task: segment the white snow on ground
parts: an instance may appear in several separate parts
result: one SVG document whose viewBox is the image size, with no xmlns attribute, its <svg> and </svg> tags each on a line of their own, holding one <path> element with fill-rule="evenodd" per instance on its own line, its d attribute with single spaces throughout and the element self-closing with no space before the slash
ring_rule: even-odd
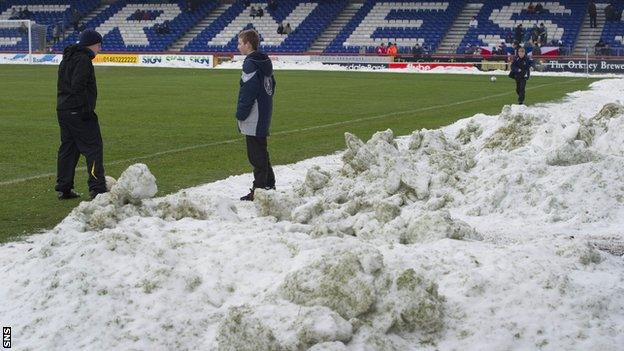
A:
<svg viewBox="0 0 624 351">
<path fill-rule="evenodd" d="M 377 133 L 367 143 L 348 133 L 344 152 L 275 168 L 279 191 L 258 191 L 255 204 L 236 201 L 251 183 L 251 174 L 236 176 L 160 198 L 152 198 L 156 190 L 155 180 L 145 165 L 133 165 L 121 175 L 110 193 L 81 204 L 54 230 L 0 247 L 0 324 L 13 327 L 13 348 L 20 350 L 114 349 L 135 350 L 452 350 L 621 350 L 624 340 L 624 156 L 624 90 L 624 80 L 605 80 L 591 84 L 591 90 L 572 93 L 565 101 L 534 106 L 505 106 L 499 116 L 476 115 L 439 130 L 421 130 L 397 139 L 390 130 Z"/>
<path fill-rule="evenodd" d="M 324 64 L 320 62 L 286 62 L 274 60 L 273 63 L 274 70 L 295 70 L 318 71 L 345 71 L 393 73 L 446 74 L 501 76 L 507 76 L 509 71 L 500 70 L 486 71 L 482 71 L 475 67 L 468 68 L 460 67 L 438 67 L 428 70 L 420 69 L 412 67 L 403 69 L 392 69 L 377 67 L 358 67 L 355 64 L 350 67 L 336 64 Z M 586 77 L 586 73 L 564 72 L 547 72 L 533 71 L 530 75 L 537 76 L 566 77 Z M 216 69 L 233 69 L 242 70 L 242 61 L 227 61 L 215 66 Z M 600 73 L 591 73 L 589 77 L 596 78 L 621 78 L 624 74 Z"/>
</svg>

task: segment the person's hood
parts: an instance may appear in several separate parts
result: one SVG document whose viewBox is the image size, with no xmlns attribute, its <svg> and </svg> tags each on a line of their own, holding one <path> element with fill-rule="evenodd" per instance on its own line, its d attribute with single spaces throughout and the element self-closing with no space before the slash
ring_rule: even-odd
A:
<svg viewBox="0 0 624 351">
<path fill-rule="evenodd" d="M 86 54 L 91 60 L 95 58 L 95 54 L 88 48 L 83 46 L 74 44 L 75 45 L 70 45 L 65 48 L 63 52 L 63 59 L 68 59 L 77 54 Z"/>
<path fill-rule="evenodd" d="M 266 54 L 261 52 L 255 51 L 247 56 L 246 60 L 248 60 L 253 64 L 266 76 L 273 76 L 273 68 L 272 63 L 270 59 Z"/>
</svg>

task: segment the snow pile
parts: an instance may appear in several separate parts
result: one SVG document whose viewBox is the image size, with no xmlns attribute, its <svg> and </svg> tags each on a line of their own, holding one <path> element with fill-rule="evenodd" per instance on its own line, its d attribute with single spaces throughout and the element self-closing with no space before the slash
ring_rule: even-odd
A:
<svg viewBox="0 0 624 351">
<path fill-rule="evenodd" d="M 350 133 L 345 134 L 346 149 L 341 153 L 276 168 L 278 191 L 257 191 L 255 203 L 234 201 L 250 184 L 251 175 L 238 176 L 156 199 L 156 182 L 146 165 L 136 164 L 124 172 L 108 193 L 81 204 L 54 229 L 23 242 L 0 246 L 0 271 L 6 279 L 0 290 L 2 324 L 12 326 L 15 349 L 105 349 L 308 350 L 392 350 L 585 349 L 617 350 L 624 342 L 624 233 L 624 132 L 623 79 L 594 83 L 589 91 L 572 93 L 566 101 L 530 107 L 506 106 L 498 116 L 477 115 L 438 130 L 421 130 L 397 139 L 390 130 L 378 132 L 365 142 Z"/>
<path fill-rule="evenodd" d="M 117 181 L 112 182 L 110 192 L 98 195 L 93 201 L 81 203 L 64 221 L 65 226 L 81 231 L 100 230 L 107 228 L 114 228 L 122 220 L 136 216 L 149 217 L 157 217 L 168 220 L 179 220 L 184 218 L 207 219 L 212 215 L 229 220 L 237 220 L 236 209 L 231 201 L 225 200 L 214 201 L 210 199 L 191 198 L 184 192 L 175 196 L 168 196 L 161 199 L 151 200 L 157 192 L 156 179 L 150 172 L 147 166 L 143 164 L 134 164 L 123 172 Z"/>
</svg>

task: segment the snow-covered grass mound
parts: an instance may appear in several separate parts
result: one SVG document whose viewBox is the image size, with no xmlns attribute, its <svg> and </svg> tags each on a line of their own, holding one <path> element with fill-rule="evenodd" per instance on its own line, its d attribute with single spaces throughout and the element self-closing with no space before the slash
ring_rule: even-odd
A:
<svg viewBox="0 0 624 351">
<path fill-rule="evenodd" d="M 258 191 L 254 204 L 232 201 L 245 192 L 251 176 L 239 176 L 156 199 L 156 181 L 145 165 L 134 165 L 124 172 L 108 193 L 81 204 L 52 231 L 31 237 L 29 241 L 0 246 L 0 267 L 4 280 L 0 292 L 2 324 L 12 326 L 15 349 L 111 349 L 304 350 L 502 350 L 506 349 L 583 350 L 618 350 L 624 343 L 624 152 L 624 90 L 624 79 L 595 82 L 590 91 L 573 93 L 565 101 L 531 107 L 506 105 L 499 116 L 477 115 L 438 130 L 421 130 L 397 139 L 390 130 L 379 132 L 366 142 L 347 133 L 345 152 L 276 168 L 279 191 Z"/>
</svg>

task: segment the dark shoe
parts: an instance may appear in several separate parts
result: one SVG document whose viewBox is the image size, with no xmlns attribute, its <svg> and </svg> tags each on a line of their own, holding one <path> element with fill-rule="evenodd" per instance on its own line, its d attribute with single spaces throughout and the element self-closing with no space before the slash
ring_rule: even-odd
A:
<svg viewBox="0 0 624 351">
<path fill-rule="evenodd" d="M 95 197 L 99 194 L 105 193 L 107 191 L 97 191 L 93 190 L 89 192 L 91 200 L 95 199 Z"/>
<path fill-rule="evenodd" d="M 253 201 L 254 199 L 254 188 L 251 188 L 250 191 L 250 193 L 240 198 L 241 201 Z"/>
<path fill-rule="evenodd" d="M 73 190 L 72 188 L 71 190 L 70 190 L 66 192 L 57 192 L 58 194 L 58 199 L 61 200 L 65 200 L 78 198 L 82 195 Z"/>
</svg>

